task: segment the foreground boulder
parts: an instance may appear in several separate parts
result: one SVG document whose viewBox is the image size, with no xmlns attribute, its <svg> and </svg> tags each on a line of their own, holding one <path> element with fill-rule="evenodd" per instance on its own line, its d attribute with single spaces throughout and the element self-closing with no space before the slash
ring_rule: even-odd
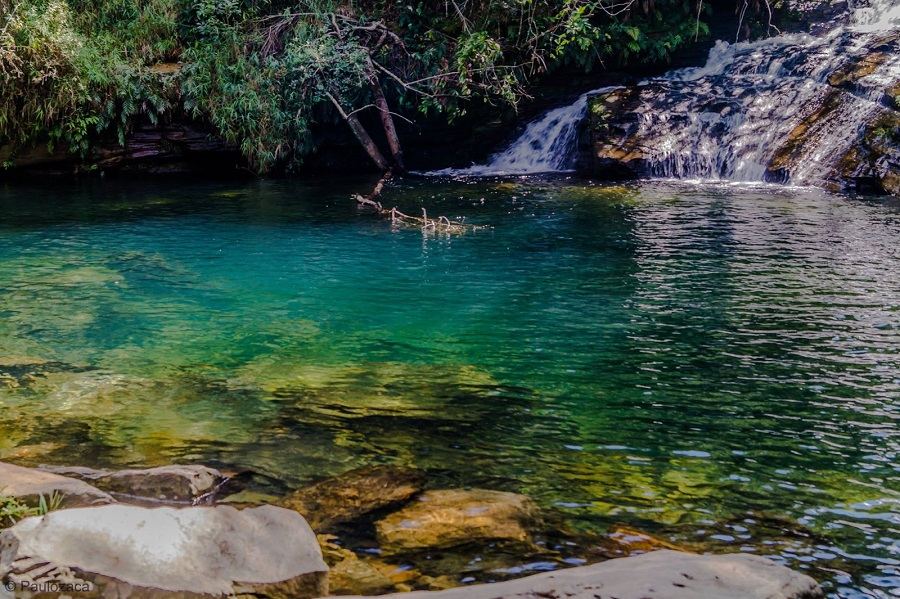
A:
<svg viewBox="0 0 900 599">
<path fill-rule="evenodd" d="M 470 542 L 497 540 L 524 543 L 530 542 L 529 526 L 538 520 L 538 507 L 528 498 L 519 494 L 480 489 L 470 490 L 455 489 L 429 491 L 423 494 L 414 502 L 405 508 L 389 515 L 376 524 L 378 543 L 385 553 L 398 553 L 453 546 Z"/>
<path fill-rule="evenodd" d="M 304 488 L 287 497 L 281 502 L 282 506 L 296 511 L 304 516 L 315 530 L 320 531 L 327 529 L 336 524 L 353 520 L 363 515 L 407 500 L 422 489 L 423 475 L 418 471 L 388 466 L 379 466 L 356 469 L 335 477 L 326 479 Z"/>
<path fill-rule="evenodd" d="M 0 462 L 0 495 L 12 497 L 30 505 L 36 505 L 42 496 L 48 501 L 53 497 L 58 497 L 62 507 L 80 507 L 112 503 L 114 500 L 110 495 L 83 481 L 35 469 L 27 468 Z"/>
<path fill-rule="evenodd" d="M 46 516 L 27 518 L 0 534 L 0 578 L 24 588 L 54 582 L 75 585 L 80 597 L 135 597 L 251 595 L 276 598 L 305 598 L 327 594 L 327 569 L 315 536 L 306 521 L 296 513 L 276 507 L 266 506 L 239 511 L 230 506 L 150 509 L 134 506 L 110 505 L 52 512 Z"/>
<path fill-rule="evenodd" d="M 552 597 L 579 599 L 615 598 L 621 599 L 814 599 L 825 597 L 821 589 L 813 579 L 761 557 L 747 554 L 702 555 L 663 550 L 637 556 L 612 560 L 592 565 L 556 571 L 499 583 L 468 586 L 441 591 L 430 591 L 384 595 L 388 599 L 537 599 Z"/>
<path fill-rule="evenodd" d="M 190 502 L 214 491 L 225 479 L 224 475 L 217 470 L 201 465 L 173 465 L 147 469 L 133 469 L 117 471 L 99 470 L 81 467 L 51 466 L 43 466 L 42 470 L 64 476 L 80 479 L 108 492 L 163 501 Z"/>
</svg>

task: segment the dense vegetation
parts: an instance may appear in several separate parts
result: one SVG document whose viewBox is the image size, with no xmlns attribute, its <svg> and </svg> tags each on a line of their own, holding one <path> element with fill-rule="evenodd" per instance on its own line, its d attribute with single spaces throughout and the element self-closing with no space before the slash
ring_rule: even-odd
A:
<svg viewBox="0 0 900 599">
<path fill-rule="evenodd" d="M 239 147 L 249 166 L 258 172 L 294 168 L 317 146 L 316 127 L 345 120 L 379 167 L 402 167 L 402 154 L 393 121 L 428 114 L 454 120 L 471 111 L 514 106 L 528 95 L 529 84 L 546 72 L 561 68 L 591 69 L 603 65 L 662 60 L 687 40 L 705 33 L 702 4 L 677 0 L 451 0 L 434 1 L 231 0 L 0 0 L 0 146 L 7 161 L 18 151 L 38 143 L 80 155 L 89 164 L 92 147 L 98 140 L 123 142 L 130 126 L 139 119 L 191 118 L 208 125 L 223 138 Z M 382 153 L 370 135 L 374 123 L 382 130 L 376 137 L 387 141 L 390 152 Z"/>
</svg>

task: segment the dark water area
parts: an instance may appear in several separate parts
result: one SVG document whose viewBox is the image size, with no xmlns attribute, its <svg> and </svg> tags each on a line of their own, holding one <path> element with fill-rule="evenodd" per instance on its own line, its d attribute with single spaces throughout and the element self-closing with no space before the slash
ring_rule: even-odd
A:
<svg viewBox="0 0 900 599">
<path fill-rule="evenodd" d="M 459 216 L 491 228 L 451 236 L 391 227 L 389 222 L 357 210 L 349 195 L 368 187 L 368 181 L 160 182 L 107 181 L 66 186 L 0 185 L 0 460 L 94 466 L 148 466 L 194 461 L 253 471 L 267 492 L 283 493 L 316 479 L 372 463 L 414 466 L 428 472 L 430 488 L 478 487 L 526 493 L 573 530 L 602 535 L 617 523 L 640 528 L 674 543 L 705 551 L 762 553 L 817 577 L 834 597 L 892 597 L 900 593 L 900 433 L 900 202 L 889 199 L 843 197 L 809 189 L 656 182 L 613 187 L 569 178 L 467 181 L 406 180 L 388 190 L 385 202 L 411 212 Z"/>
</svg>

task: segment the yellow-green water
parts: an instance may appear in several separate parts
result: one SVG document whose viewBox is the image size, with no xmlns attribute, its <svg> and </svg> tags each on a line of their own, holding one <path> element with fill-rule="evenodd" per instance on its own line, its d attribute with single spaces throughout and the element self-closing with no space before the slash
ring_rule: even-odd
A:
<svg viewBox="0 0 900 599">
<path fill-rule="evenodd" d="M 614 188 L 565 179 L 467 182 L 406 181 L 389 190 L 386 201 L 410 210 L 464 217 L 493 228 L 453 237 L 392 229 L 388 223 L 356 210 L 348 195 L 367 187 L 364 181 L 209 183 L 98 182 L 64 186 L 0 186 L 0 459 L 99 466 L 152 465 L 191 461 L 254 471 L 269 491 L 279 492 L 364 464 L 393 463 L 426 469 L 432 487 L 474 486 L 524 492 L 583 531 L 599 532 L 621 522 L 709 550 L 762 552 L 813 574 L 837 597 L 889 597 L 900 593 L 900 479 L 897 462 L 900 371 L 900 206 L 894 201 L 834 196 L 820 191 L 656 183 Z"/>
</svg>

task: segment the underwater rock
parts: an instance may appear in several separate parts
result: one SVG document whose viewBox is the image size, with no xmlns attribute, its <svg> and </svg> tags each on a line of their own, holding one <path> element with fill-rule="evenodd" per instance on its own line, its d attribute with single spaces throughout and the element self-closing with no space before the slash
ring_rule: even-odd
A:
<svg viewBox="0 0 900 599">
<path fill-rule="evenodd" d="M 545 597 L 565 597 L 569 599 L 591 599 L 613 597 L 620 599 L 777 599 L 816 599 L 824 597 L 822 590 L 811 577 L 793 571 L 763 557 L 746 554 L 702 555 L 662 550 L 638 556 L 616 559 L 592 565 L 560 570 L 499 583 L 467 586 L 449 590 L 383 595 L 385 599 L 534 599 Z"/>
<path fill-rule="evenodd" d="M 217 503 L 232 504 L 242 506 L 252 506 L 270 504 L 277 504 L 281 499 L 280 497 L 266 493 L 246 489 L 229 495 L 217 501 Z"/>
<path fill-rule="evenodd" d="M 54 511 L 44 516 L 27 518 L 0 534 L 0 578 L 19 585 L 49 583 L 54 581 L 81 584 L 86 591 L 76 593 L 80 597 L 146 597 L 248 595 L 275 598 L 301 598 L 318 597 L 327 593 L 327 568 L 314 534 L 303 518 L 294 512 L 271 506 L 267 506 L 240 511 L 230 506 L 151 509 L 121 505 Z"/>
<path fill-rule="evenodd" d="M 335 537 L 328 535 L 318 535 L 318 540 L 326 563 L 329 567 L 329 592 L 334 595 L 351 594 L 355 593 L 368 595 L 385 593 L 396 590 L 394 583 L 384 574 L 366 560 L 362 560 L 352 551 L 335 544 Z"/>
<path fill-rule="evenodd" d="M 380 546 L 385 553 L 398 553 L 453 546 L 476 541 L 496 540 L 527 543 L 532 539 L 528 528 L 539 520 L 538 507 L 527 497 L 513 493 L 479 489 L 467 490 L 456 489 L 429 491 L 418 497 L 416 501 L 398 512 L 393 513 L 376 523 L 377 538 Z"/>
<path fill-rule="evenodd" d="M 390 466 L 379 466 L 356 469 L 321 481 L 299 490 L 282 500 L 280 505 L 298 512 L 306 517 L 312 527 L 318 531 L 325 530 L 336 524 L 353 520 L 363 515 L 406 500 L 421 491 L 424 477 L 420 471 Z"/>
<path fill-rule="evenodd" d="M 52 442 L 41 442 L 31 444 L 17 445 L 6 449 L 0 448 L 0 459 L 17 461 L 35 459 L 57 451 L 66 447 L 62 443 Z"/>
<path fill-rule="evenodd" d="M 54 495 L 60 498 L 63 507 L 75 507 L 90 506 L 113 503 L 114 499 L 108 494 L 84 481 L 34 469 L 17 466 L 6 463 L 0 463 L 0 494 L 18 499 L 30 505 L 36 505 L 42 496 L 49 501 Z"/>
<path fill-rule="evenodd" d="M 665 549 L 680 551 L 684 551 L 685 549 L 649 534 L 649 533 L 625 526 L 617 525 L 610 529 L 609 538 L 625 549 L 629 554 L 634 553 L 642 553 Z"/>
<path fill-rule="evenodd" d="M 332 567 L 329 573 L 329 590 L 332 595 L 360 594 L 367 595 L 377 595 L 397 590 L 395 584 L 381 572 L 366 561 L 360 559 L 355 555 L 338 563 Z"/>
<path fill-rule="evenodd" d="M 495 390 L 498 384 L 489 374 L 470 365 L 412 365 L 395 362 L 376 362 L 335 364 L 315 364 L 303 363 L 277 356 L 265 356 L 249 363 L 238 369 L 238 375 L 228 381 L 232 388 L 256 388 L 281 397 L 297 397 L 297 416 L 320 422 L 324 419 L 346 420 L 384 416 L 395 418 L 432 418 L 444 420 L 478 420 L 480 414 L 467 410 L 456 409 L 450 398 L 454 394 L 480 394 Z"/>
<path fill-rule="evenodd" d="M 82 467 L 42 466 L 42 470 L 63 476 L 76 478 L 86 481 L 107 492 L 163 501 L 190 502 L 214 491 L 226 479 L 220 471 L 201 465 L 172 465 L 147 469 L 132 469 L 117 471 L 96 470 Z"/>
</svg>

